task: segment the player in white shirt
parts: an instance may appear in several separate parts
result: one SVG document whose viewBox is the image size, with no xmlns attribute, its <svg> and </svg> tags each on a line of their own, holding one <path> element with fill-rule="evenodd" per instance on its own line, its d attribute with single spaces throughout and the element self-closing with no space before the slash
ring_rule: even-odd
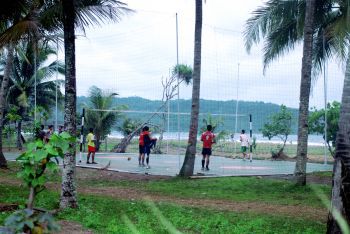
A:
<svg viewBox="0 0 350 234">
<path fill-rule="evenodd" d="M 243 155 L 243 160 L 248 159 L 249 157 L 248 153 L 247 155 L 249 144 L 249 137 L 245 134 L 245 130 L 242 130 L 241 133 L 240 137 L 241 147 L 241 151 Z"/>
</svg>

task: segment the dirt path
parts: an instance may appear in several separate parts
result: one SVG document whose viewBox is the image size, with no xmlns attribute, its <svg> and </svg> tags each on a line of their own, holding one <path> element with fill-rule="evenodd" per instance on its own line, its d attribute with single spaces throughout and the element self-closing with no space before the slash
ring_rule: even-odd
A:
<svg viewBox="0 0 350 234">
<path fill-rule="evenodd" d="M 238 202 L 225 200 L 181 198 L 170 196 L 158 195 L 136 189 L 108 187 L 90 188 L 83 187 L 78 189 L 78 192 L 86 194 L 92 194 L 111 197 L 124 200 L 150 200 L 156 202 L 166 202 L 173 203 L 185 206 L 207 208 L 217 210 L 221 210 L 239 212 L 247 212 L 276 214 L 280 214 L 284 216 L 295 217 L 304 217 L 305 219 L 318 220 L 323 217 L 322 221 L 326 220 L 327 213 L 326 209 L 297 205 L 283 205 L 260 202 L 245 202 L 247 201 Z"/>
</svg>

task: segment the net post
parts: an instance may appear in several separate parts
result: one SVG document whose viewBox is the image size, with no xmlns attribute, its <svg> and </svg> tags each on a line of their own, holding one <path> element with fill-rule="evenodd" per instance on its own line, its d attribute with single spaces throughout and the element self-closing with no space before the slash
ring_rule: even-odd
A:
<svg viewBox="0 0 350 234">
<path fill-rule="evenodd" d="M 252 114 L 249 114 L 249 119 L 250 133 L 250 140 L 251 142 L 252 140 Z M 250 141 L 250 161 L 251 163 L 252 161 L 252 145 Z"/>
<path fill-rule="evenodd" d="M 82 121 L 81 125 L 80 140 L 80 149 L 79 158 L 79 162 L 80 164 L 82 159 L 83 143 L 83 138 L 84 126 L 85 112 L 85 108 L 83 108 L 82 111 L 82 117 L 81 115 Z"/>
</svg>

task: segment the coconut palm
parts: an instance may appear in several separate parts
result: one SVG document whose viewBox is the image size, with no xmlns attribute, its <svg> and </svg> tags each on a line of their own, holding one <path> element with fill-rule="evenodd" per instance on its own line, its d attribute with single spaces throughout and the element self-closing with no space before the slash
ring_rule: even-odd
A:
<svg viewBox="0 0 350 234">
<path fill-rule="evenodd" d="M 65 128 L 70 134 L 75 135 L 76 129 L 76 86 L 75 63 L 75 28 L 79 28 L 83 31 L 88 26 L 94 24 L 99 24 L 107 21 L 116 22 L 120 20 L 122 15 L 129 11 L 125 4 L 116 0 L 55 0 L 53 1 L 24 1 L 30 5 L 29 9 L 29 13 L 25 14 L 25 19 L 33 25 L 39 25 L 40 28 L 36 27 L 36 38 L 40 38 L 50 33 L 56 33 L 60 31 L 64 31 L 65 65 L 66 76 L 65 83 Z M 77 207 L 75 185 L 74 186 L 75 156 L 75 145 L 72 145 L 71 150 L 64 159 L 62 189 L 60 205 L 61 208 L 69 207 Z M 29 28 L 28 25 L 15 23 L 6 29 L 6 33 L 0 34 L 0 47 L 14 41 L 19 38 L 23 38 L 24 31 Z M 0 115 L 1 113 L 1 99 L 2 89 L 0 89 Z M 35 24 L 35 22 L 40 22 L 40 24 Z"/>
<path fill-rule="evenodd" d="M 60 11 L 62 17 L 60 22 L 64 23 L 63 24 L 65 57 L 65 69 L 66 73 L 65 84 L 65 113 L 64 118 L 65 124 L 65 128 L 70 134 L 74 135 L 76 131 L 76 82 L 75 59 L 75 26 L 83 29 L 90 24 L 97 24 L 106 20 L 119 21 L 122 14 L 128 10 L 122 2 L 114 0 L 78 0 L 74 1 L 70 0 L 62 0 L 62 11 Z M 62 178 L 62 186 L 60 206 L 61 208 L 72 207 L 77 207 L 77 203 L 76 192 L 74 183 L 75 165 L 75 145 L 72 145 L 71 152 L 67 153 L 64 158 L 64 164 Z"/>
<path fill-rule="evenodd" d="M 308 128 L 307 124 L 309 108 L 309 100 L 311 85 L 312 63 L 316 56 L 313 56 L 313 36 L 320 32 L 313 29 L 323 29 L 322 23 L 327 22 L 324 18 L 325 9 L 328 9 L 329 5 L 327 0 L 323 1 L 324 4 L 315 4 L 315 0 L 305 1 L 306 0 L 296 1 L 285 1 L 271 0 L 254 12 L 254 16 L 247 21 L 247 25 L 245 33 L 246 47 L 249 52 L 253 43 L 258 43 L 262 36 L 266 41 L 264 49 L 264 61 L 265 69 L 271 61 L 291 49 L 298 42 L 303 40 L 303 53 L 300 90 L 299 107 L 298 137 L 297 156 L 297 160 L 295 170 L 295 174 L 298 184 L 305 185 L 306 181 L 306 171 Z M 315 41 L 317 44 L 319 41 Z"/>
<path fill-rule="evenodd" d="M 29 34 L 32 32 L 29 30 L 25 30 L 25 32 L 19 27 L 14 27 L 15 25 L 19 25 L 23 27 L 26 26 L 31 25 L 32 20 L 25 17 L 22 17 L 24 12 L 28 12 L 28 1 L 22 0 L 5 0 L 2 2 L 2 6 L 0 10 L 0 50 L 6 49 L 6 64 L 4 67 L 4 72 L 2 78 L 0 89 L 0 167 L 7 167 L 7 163 L 2 151 L 2 135 L 7 92 L 8 92 L 9 82 L 10 77 L 13 64 L 14 52 L 14 43 L 19 40 L 21 36 L 25 33 Z M 12 33 L 7 34 L 8 31 L 11 31 Z M 34 28 L 35 26 L 27 28 Z"/>
<path fill-rule="evenodd" d="M 192 100 L 191 119 L 190 123 L 188 144 L 186 150 L 184 161 L 181 169 L 178 175 L 182 177 L 187 177 L 193 175 L 195 159 L 196 150 L 198 127 L 199 110 L 200 90 L 201 64 L 201 50 L 202 28 L 202 0 L 195 0 L 195 29 L 194 52 L 194 61 L 192 79 L 193 77 L 192 96 Z"/>
<path fill-rule="evenodd" d="M 20 43 L 17 49 L 18 52 L 15 55 L 13 73 L 10 80 L 10 86 L 8 94 L 8 103 L 19 106 L 18 113 L 23 117 L 21 121 L 18 121 L 17 133 L 17 146 L 21 149 L 21 130 L 22 120 L 29 120 L 28 112 L 33 106 L 35 95 L 37 100 L 37 105 L 46 109 L 46 111 L 50 111 L 50 107 L 54 106 L 56 99 L 55 92 L 57 88 L 59 100 L 62 99 L 63 95 L 58 87 L 61 82 L 60 79 L 56 85 L 56 81 L 51 80 L 52 76 L 56 73 L 56 69 L 60 74 L 64 74 L 64 66 L 59 61 L 55 61 L 47 65 L 45 64 L 47 61 L 49 56 L 57 53 L 49 44 L 38 41 L 38 53 L 34 56 L 33 46 L 31 42 L 24 42 L 26 41 Z M 34 58 L 36 61 L 34 64 Z"/>
<path fill-rule="evenodd" d="M 86 125 L 87 129 L 92 128 L 94 129 L 94 133 L 96 141 L 96 148 L 98 152 L 100 145 L 100 141 L 106 139 L 107 135 L 111 133 L 112 128 L 117 124 L 117 119 L 121 116 L 117 109 L 113 108 L 113 98 L 118 94 L 114 93 L 104 92 L 99 88 L 93 85 L 89 90 L 89 102 L 85 107 L 87 111 L 86 114 Z M 104 110 L 113 110 L 111 111 L 103 111 Z M 101 109 L 102 111 L 97 111 Z"/>
<path fill-rule="evenodd" d="M 350 192 L 346 182 L 350 180 L 349 176 L 350 140 L 349 130 L 350 117 L 348 113 L 350 112 L 350 55 L 349 38 L 350 32 L 349 17 L 349 1 L 345 0 L 318 1 L 316 6 L 314 44 L 313 48 L 315 49 L 313 60 L 314 68 L 320 69 L 323 60 L 334 55 L 338 56 L 342 61 L 346 61 L 346 69 L 344 83 L 338 134 L 337 135 L 335 162 L 333 172 L 332 205 L 332 212 L 329 216 L 328 223 L 328 233 L 339 233 L 344 230 L 344 223 L 350 223 L 349 215 L 350 213 L 347 202 Z M 291 48 L 297 41 L 301 40 L 301 36 L 297 28 L 303 26 L 302 15 L 304 11 L 303 4 L 295 5 L 296 1 L 281 1 L 275 2 L 280 9 L 273 9 L 273 1 L 269 1 L 269 5 L 265 8 L 260 9 L 260 16 L 265 15 L 264 17 L 251 18 L 252 22 L 248 22 L 248 29 L 246 32 L 247 47 L 259 41 L 260 28 L 263 35 L 267 36 L 268 43 L 265 48 L 271 47 L 272 50 L 265 49 L 265 62 L 269 62 L 273 58 Z M 280 25 L 280 30 L 275 30 L 275 33 L 271 33 L 273 30 L 271 24 Z M 281 21 L 269 21 L 269 19 L 273 19 L 276 15 L 280 18 L 285 18 Z M 343 217 L 342 222 L 334 217 Z M 296 14 L 292 16 L 286 12 Z M 281 26 L 285 26 L 283 31 Z"/>
</svg>

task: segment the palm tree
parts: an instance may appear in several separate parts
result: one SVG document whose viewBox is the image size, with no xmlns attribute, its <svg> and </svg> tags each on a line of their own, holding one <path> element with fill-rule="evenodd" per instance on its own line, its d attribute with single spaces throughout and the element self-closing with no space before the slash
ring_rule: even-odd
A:
<svg viewBox="0 0 350 234">
<path fill-rule="evenodd" d="M 65 113 L 64 118 L 65 126 L 65 130 L 74 136 L 76 133 L 76 81 L 75 58 L 75 26 L 82 28 L 90 24 L 108 20 L 118 21 L 123 13 L 124 13 L 128 10 L 122 2 L 114 0 L 78 0 L 74 1 L 70 0 L 62 0 L 62 18 L 64 35 L 65 61 L 65 69 L 66 73 L 65 84 Z M 77 207 L 76 191 L 74 182 L 75 168 L 75 146 L 74 143 L 71 147 L 71 151 L 64 156 L 64 164 L 62 176 L 62 185 L 60 205 L 61 208 L 72 207 Z"/>
<path fill-rule="evenodd" d="M 344 224 L 350 223 L 350 208 L 347 201 L 350 193 L 350 189 L 348 185 L 349 177 L 350 141 L 350 134 L 348 130 L 350 121 L 350 52 L 350 42 L 349 37 L 350 33 L 349 14 L 349 1 L 345 0 L 326 1 L 316 4 L 315 27 L 314 44 L 314 67 L 320 70 L 323 60 L 336 54 L 342 61 L 346 60 L 346 67 L 339 123 L 339 130 L 337 136 L 335 159 L 333 171 L 333 179 L 331 212 L 328 217 L 328 222 L 327 233 L 341 233 L 344 229 Z M 265 59 L 268 62 L 272 58 L 291 47 L 296 41 L 300 40 L 300 33 L 298 33 L 297 27 L 303 24 L 302 20 L 298 20 L 305 11 L 301 8 L 297 8 L 291 9 L 294 1 L 279 1 L 274 3 L 280 3 L 280 5 L 274 5 L 280 9 L 273 9 L 273 2 L 269 0 L 269 5 L 265 8 L 260 9 L 260 14 L 266 16 L 261 18 L 257 16 L 257 19 L 250 19 L 257 24 L 252 23 L 248 28 L 253 29 L 246 31 L 247 46 L 259 41 L 259 29 L 260 25 L 264 35 L 269 34 L 268 40 L 272 41 L 267 45 L 271 46 L 275 40 L 274 50 L 266 50 Z M 269 24 L 274 23 L 281 25 L 280 30 L 273 34 Z M 284 23 L 277 21 L 269 21 L 269 19 L 273 19 L 276 15 L 280 18 L 284 18 Z M 288 12 L 295 14 L 293 17 L 289 17 Z M 275 56 L 267 56 L 269 51 Z M 290 9 L 284 12 L 283 9 Z M 281 39 L 277 41 L 276 37 Z M 285 26 L 282 31 L 283 25 Z M 281 7 L 282 5 L 286 8 Z"/>
<path fill-rule="evenodd" d="M 307 140 L 308 138 L 308 127 L 307 123 L 309 108 L 309 100 L 311 84 L 311 78 L 313 55 L 313 38 L 316 26 L 323 28 L 320 24 L 326 22 L 323 20 L 316 19 L 317 25 L 314 24 L 315 20 L 314 14 L 317 6 L 317 13 L 324 12 L 323 7 L 327 4 L 315 4 L 315 0 L 287 1 L 269 0 L 265 7 L 260 8 L 254 12 L 255 15 L 247 21 L 247 25 L 245 33 L 246 47 L 249 52 L 253 43 L 259 42 L 261 36 L 267 39 L 264 49 L 264 59 L 265 69 L 271 61 L 291 48 L 293 48 L 296 42 L 304 40 L 300 90 L 299 111 L 298 137 L 297 156 L 297 160 L 295 170 L 295 176 L 298 184 L 305 185 L 306 181 Z M 318 14 L 317 17 L 325 17 L 321 14 Z"/>
<path fill-rule="evenodd" d="M 350 62 L 350 52 L 348 52 L 348 58 L 346 64 L 346 69 L 343 90 L 339 121 L 339 128 L 336 139 L 336 151 L 334 159 L 332 189 L 331 208 L 328 216 L 327 229 L 327 233 L 345 233 L 344 229 L 344 224 L 350 225 L 350 208 L 348 203 L 348 199 L 350 195 L 350 186 L 348 185 L 350 180 L 350 131 L 349 133 L 350 125 Z M 341 223 L 341 216 L 345 222 Z"/>
<path fill-rule="evenodd" d="M 96 148 L 98 152 L 100 145 L 100 141 L 106 138 L 107 135 L 111 133 L 112 127 L 116 125 L 117 120 L 120 116 L 120 114 L 113 106 L 113 98 L 119 94 L 113 93 L 105 93 L 99 88 L 93 85 L 89 90 L 89 104 L 85 107 L 87 108 L 86 117 L 86 125 L 87 129 L 92 128 L 94 129 L 94 133 L 96 138 Z M 110 111 L 103 111 L 104 110 L 112 110 Z M 92 109 L 97 109 L 96 111 Z M 101 109 L 102 111 L 97 111 Z"/>
<path fill-rule="evenodd" d="M 4 116 L 6 101 L 6 95 L 8 90 L 9 84 L 9 79 L 12 68 L 13 58 L 13 47 L 14 46 L 10 45 L 7 48 L 7 57 L 6 64 L 3 77 L 2 80 L 0 90 L 0 167 L 2 168 L 6 168 L 7 166 L 7 162 L 2 151 L 2 135 L 4 120 Z"/>
<path fill-rule="evenodd" d="M 307 154 L 308 132 L 308 123 L 309 105 L 309 101 L 311 86 L 312 63 L 313 53 L 313 44 L 314 24 L 315 4 L 316 0 L 307 0 L 306 3 L 305 18 L 304 33 L 303 56 L 302 60 L 301 81 L 300 87 L 299 110 L 298 133 L 298 142 L 297 149 L 296 164 L 294 174 L 295 175 L 297 184 L 302 185 L 306 185 L 306 172 Z"/>
<path fill-rule="evenodd" d="M 22 17 L 23 13 L 28 12 L 28 2 L 24 0 L 5 0 L 2 2 L 2 6 L 0 10 L 0 49 L 6 48 L 7 53 L 6 56 L 6 63 L 4 71 L 2 78 L 0 89 L 0 167 L 7 167 L 7 163 L 2 150 L 2 135 L 4 120 L 4 115 L 6 102 L 6 98 L 9 86 L 9 82 L 13 64 L 14 54 L 14 46 L 15 42 L 19 40 L 24 33 L 30 34 L 34 31 L 27 30 L 23 31 L 20 27 L 13 27 L 17 25 L 21 25 L 23 30 L 25 25 L 30 25 L 33 21 L 25 17 Z M 33 26 L 25 29 L 31 29 L 35 28 L 34 23 Z M 12 33 L 7 33 L 9 31 Z"/>
<path fill-rule="evenodd" d="M 19 107 L 18 112 L 23 118 L 18 122 L 17 133 L 17 146 L 21 149 L 21 130 L 22 120 L 28 120 L 29 120 L 28 111 L 30 108 L 34 108 L 33 106 L 36 90 L 37 103 L 38 106 L 42 106 L 46 111 L 50 111 L 50 109 L 55 103 L 55 92 L 58 85 L 55 81 L 50 80 L 57 70 L 60 74 L 64 74 L 64 66 L 59 61 L 55 61 L 47 65 L 45 64 L 49 56 L 57 52 L 48 44 L 40 41 L 38 43 L 38 50 L 36 56 L 34 56 L 33 46 L 31 42 L 21 42 L 19 48 L 16 49 L 20 52 L 15 54 L 14 63 L 13 74 L 10 81 L 10 86 L 8 94 L 8 102 Z M 58 91 L 58 98 L 62 99 L 63 96 L 59 88 Z M 34 58 L 37 61 L 34 63 Z M 35 78 L 35 70 L 36 71 L 36 77 Z M 36 67 L 33 66 L 35 63 Z M 36 89 L 34 87 L 36 84 Z"/>
<path fill-rule="evenodd" d="M 82 29 L 92 24 L 99 24 L 102 22 L 111 21 L 116 22 L 120 20 L 123 14 L 130 11 L 125 4 L 116 0 L 57 0 L 53 1 L 23 1 L 23 6 L 27 6 L 24 11 L 20 11 L 20 15 L 25 15 L 24 20 L 19 22 L 18 20 L 6 29 L 5 33 L 0 34 L 0 47 L 23 38 L 24 33 L 31 29 L 36 33 L 36 39 L 40 38 L 39 32 L 47 36 L 47 33 L 56 33 L 62 29 L 64 33 L 65 59 L 65 69 L 66 73 L 65 86 L 65 128 L 70 134 L 75 135 L 76 125 L 75 115 L 76 113 L 76 87 L 75 64 L 75 27 Z M 74 184 L 75 158 L 75 145 L 72 145 L 71 152 L 67 154 L 64 160 L 62 188 L 60 207 L 64 208 L 68 206 L 73 207 L 77 207 L 75 186 Z M 0 10 L 0 20 L 9 18 L 5 13 L 11 12 L 10 16 L 14 15 L 11 10 L 16 10 L 13 12 L 18 12 L 18 9 L 23 9 L 20 3 L 20 7 L 11 9 L 8 7 L 4 11 Z M 0 89 L 0 127 L 1 129 L 2 102 L 1 98 L 6 96 L 2 94 L 2 89 Z M 11 0 L 5 0 L 11 4 L 4 6 L 12 6 Z M 2 11 L 6 17 L 1 16 Z"/>
<path fill-rule="evenodd" d="M 200 92 L 201 64 L 201 50 L 202 28 L 202 0 L 196 0 L 195 3 L 196 10 L 195 11 L 195 33 L 194 56 L 194 61 L 193 72 L 192 79 L 193 77 L 192 96 L 192 100 L 191 119 L 190 123 L 188 144 L 186 150 L 184 161 L 181 169 L 178 175 L 182 177 L 187 177 L 193 175 L 194 166 L 195 160 L 197 139 L 198 127 L 199 108 Z"/>
</svg>

